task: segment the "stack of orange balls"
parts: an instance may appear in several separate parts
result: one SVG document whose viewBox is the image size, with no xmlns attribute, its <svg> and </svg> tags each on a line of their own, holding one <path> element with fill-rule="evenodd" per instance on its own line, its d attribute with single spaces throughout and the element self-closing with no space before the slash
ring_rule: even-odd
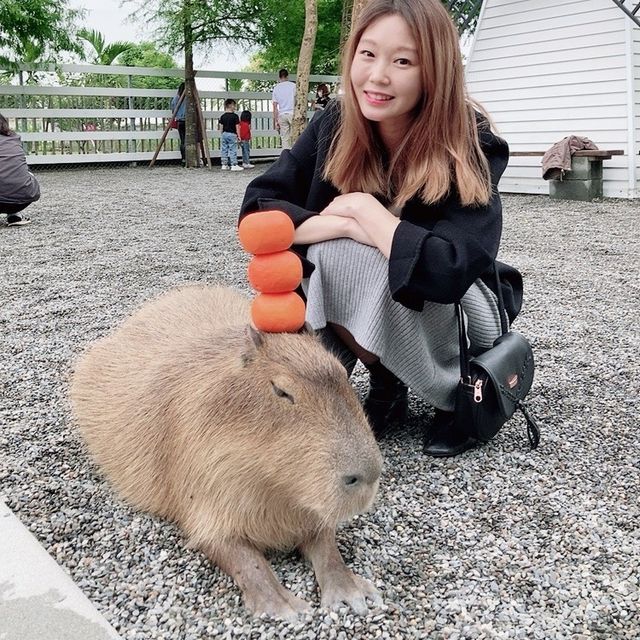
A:
<svg viewBox="0 0 640 640">
<path fill-rule="evenodd" d="M 295 332 L 301 329 L 305 321 L 305 302 L 295 291 L 302 279 L 302 264 L 299 257 L 289 249 L 293 243 L 295 229 L 292 220 L 282 211 L 272 210 L 254 213 L 243 218 L 239 226 L 239 240 L 244 249 L 253 256 L 248 268 L 248 278 L 251 285 L 258 293 L 251 304 L 251 315 L 254 326 L 259 330 L 272 333 L 285 332 Z"/>
</svg>

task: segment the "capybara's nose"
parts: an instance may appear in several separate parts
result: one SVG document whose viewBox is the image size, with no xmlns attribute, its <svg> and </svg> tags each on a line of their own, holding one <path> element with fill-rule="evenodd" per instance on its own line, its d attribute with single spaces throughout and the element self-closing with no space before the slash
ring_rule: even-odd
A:
<svg viewBox="0 0 640 640">
<path fill-rule="evenodd" d="M 356 472 L 350 473 L 343 476 L 343 484 L 348 488 L 355 488 L 364 484 L 369 485 L 375 484 L 379 479 L 381 472 L 380 465 L 372 462 L 365 465 Z"/>
</svg>

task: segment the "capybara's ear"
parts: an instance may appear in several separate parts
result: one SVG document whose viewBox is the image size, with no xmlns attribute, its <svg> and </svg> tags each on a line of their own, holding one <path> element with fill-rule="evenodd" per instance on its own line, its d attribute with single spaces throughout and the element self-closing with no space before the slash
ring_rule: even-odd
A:
<svg viewBox="0 0 640 640">
<path fill-rule="evenodd" d="M 247 337 L 251 343 L 255 348 L 259 348 L 263 345 L 264 341 L 262 332 L 256 329 L 252 324 L 248 324 L 246 329 L 246 333 Z"/>
<path fill-rule="evenodd" d="M 242 362 L 243 366 L 247 366 L 253 359 L 256 350 L 260 348 L 263 344 L 263 334 L 250 324 L 248 324 L 245 329 L 246 345 L 245 349 L 242 354 Z"/>
</svg>

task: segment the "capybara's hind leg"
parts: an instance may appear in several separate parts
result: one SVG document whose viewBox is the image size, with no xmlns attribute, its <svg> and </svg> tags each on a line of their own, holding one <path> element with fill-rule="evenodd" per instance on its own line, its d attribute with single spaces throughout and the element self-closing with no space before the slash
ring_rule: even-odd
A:
<svg viewBox="0 0 640 640">
<path fill-rule="evenodd" d="M 234 579 L 243 593 L 245 606 L 253 615 L 258 616 L 264 613 L 273 617 L 291 621 L 295 621 L 302 614 L 310 612 L 309 604 L 294 595 L 279 583 L 264 555 L 246 542 L 238 541 L 214 546 L 200 547 L 208 556 L 211 560 Z"/>
<path fill-rule="evenodd" d="M 368 581 L 355 575 L 344 563 L 336 544 L 334 531 L 328 529 L 320 532 L 316 537 L 305 542 L 300 549 L 312 564 L 320 589 L 322 606 L 336 610 L 349 605 L 358 615 L 365 615 L 368 611 L 367 600 L 376 605 L 382 604 L 382 599 L 377 589 Z"/>
</svg>

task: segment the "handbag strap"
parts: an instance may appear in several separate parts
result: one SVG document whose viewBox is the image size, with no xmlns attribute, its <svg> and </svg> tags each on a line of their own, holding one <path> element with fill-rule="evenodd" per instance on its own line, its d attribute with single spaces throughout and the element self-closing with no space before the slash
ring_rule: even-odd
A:
<svg viewBox="0 0 640 640">
<path fill-rule="evenodd" d="M 509 331 L 509 327 L 507 319 L 507 314 L 505 309 L 502 288 L 496 261 L 494 259 L 493 268 L 495 280 L 499 314 L 500 316 L 501 330 L 503 335 Z"/>
<path fill-rule="evenodd" d="M 457 320 L 459 342 L 460 372 L 462 380 L 467 381 L 470 375 L 469 366 L 469 357 L 467 341 L 467 336 L 463 311 L 460 302 L 456 302 L 455 305 Z"/>
<path fill-rule="evenodd" d="M 457 319 L 459 343 L 460 363 L 460 370 L 462 379 L 465 380 L 469 377 L 469 354 L 467 342 L 467 335 L 463 309 L 460 301 L 456 301 L 455 306 Z M 499 275 L 495 260 L 492 265 L 496 284 L 496 291 L 499 315 L 500 316 L 501 334 L 503 335 L 508 332 L 509 328 L 507 318 Z"/>
</svg>

